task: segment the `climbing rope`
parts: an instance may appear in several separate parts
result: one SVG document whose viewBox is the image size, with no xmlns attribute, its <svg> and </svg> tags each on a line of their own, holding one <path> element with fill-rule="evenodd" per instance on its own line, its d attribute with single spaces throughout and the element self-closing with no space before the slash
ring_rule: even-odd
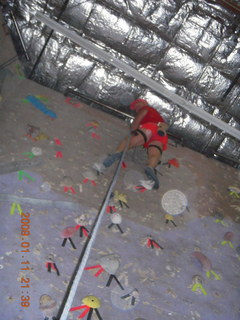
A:
<svg viewBox="0 0 240 320">
<path fill-rule="evenodd" d="M 106 211 L 106 208 L 109 202 L 112 192 L 117 180 L 122 164 L 123 160 L 128 149 L 129 144 L 130 140 L 130 134 L 129 134 L 126 146 L 120 159 L 109 187 L 98 214 L 96 218 L 90 233 L 90 236 L 85 243 L 84 247 L 82 251 L 76 267 L 71 278 L 66 292 L 61 305 L 58 312 L 57 319 L 62 320 L 66 320 L 74 298 L 85 267 L 87 263 L 90 253 L 92 247 L 96 238 L 101 222 L 103 216 Z"/>
</svg>

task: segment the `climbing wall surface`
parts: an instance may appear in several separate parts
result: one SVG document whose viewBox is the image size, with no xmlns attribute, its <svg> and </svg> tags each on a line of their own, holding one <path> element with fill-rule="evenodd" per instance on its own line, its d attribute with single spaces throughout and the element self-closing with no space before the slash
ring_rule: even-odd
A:
<svg viewBox="0 0 240 320">
<path fill-rule="evenodd" d="M 240 183 L 238 170 L 181 146 L 176 147 L 171 140 L 159 169 L 160 189 L 150 191 L 135 188 L 139 180 L 144 179 L 145 151 L 141 149 L 128 152 L 111 200 L 102 221 L 101 226 L 71 307 L 83 307 L 69 312 L 68 319 L 76 319 L 80 316 L 86 320 L 92 310 L 92 319 L 97 319 L 97 313 L 105 320 L 161 319 L 236 320 L 240 317 L 239 296 L 240 235 L 239 230 L 240 204 Z M 24 78 L 17 60 L 1 71 L 0 112 L 0 180 L 1 240 L 0 269 L 2 282 L 1 319 L 42 319 L 56 315 L 81 252 L 103 200 L 115 169 L 114 165 L 103 175 L 98 176 L 92 169 L 92 164 L 111 152 L 128 130 L 128 124 L 101 111 L 60 94 Z M 7 50 L 0 50 L 1 63 L 15 54 L 8 34 L 1 29 L 1 40 Z M 95 296 L 94 303 L 84 298 L 89 295 Z M 174 197 L 168 197 L 170 190 L 177 190 Z"/>
</svg>

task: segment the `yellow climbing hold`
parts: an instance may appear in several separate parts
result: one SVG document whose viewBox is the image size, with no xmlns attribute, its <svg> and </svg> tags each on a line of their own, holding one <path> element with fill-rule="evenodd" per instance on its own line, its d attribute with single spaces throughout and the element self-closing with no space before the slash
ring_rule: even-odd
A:
<svg viewBox="0 0 240 320">
<path fill-rule="evenodd" d="M 197 283 L 192 286 L 192 290 L 193 292 L 197 291 L 198 287 L 204 295 L 207 295 L 207 293 L 205 289 L 203 287 L 201 283 Z"/>
<path fill-rule="evenodd" d="M 115 191 L 114 194 L 114 200 L 115 202 L 120 201 L 124 203 L 127 203 L 127 195 L 122 193 L 120 193 L 117 191 Z"/>
<path fill-rule="evenodd" d="M 100 298 L 99 300 L 96 296 L 90 295 L 88 296 L 86 296 L 82 301 L 84 304 L 91 308 L 96 309 L 100 307 L 101 305 L 101 303 Z"/>
<path fill-rule="evenodd" d="M 217 280 L 221 280 L 221 277 L 214 272 L 213 270 L 210 270 L 206 272 L 207 279 L 208 278 L 212 277 L 211 276 L 211 273 L 215 278 Z"/>
<path fill-rule="evenodd" d="M 10 210 L 10 215 L 14 215 L 15 213 L 15 212 L 16 207 L 20 215 L 22 215 L 22 210 L 21 205 L 15 202 L 13 202 Z"/>
<path fill-rule="evenodd" d="M 231 241 L 223 241 L 222 240 L 221 245 L 230 244 L 228 245 L 232 248 L 234 248 L 234 247 Z"/>
<path fill-rule="evenodd" d="M 92 125 L 96 127 L 100 126 L 99 122 L 97 121 L 92 121 Z"/>
<path fill-rule="evenodd" d="M 43 140 L 48 140 L 51 138 L 49 136 L 44 133 L 39 133 L 35 138 L 36 141 Z"/>
<path fill-rule="evenodd" d="M 215 221 L 216 223 L 220 223 L 224 226 L 227 227 L 228 226 L 227 223 L 226 224 L 223 220 L 217 219 Z"/>
<path fill-rule="evenodd" d="M 99 122 L 94 120 L 94 121 L 89 122 L 86 126 L 91 127 L 92 127 L 96 128 L 100 126 Z"/>
<path fill-rule="evenodd" d="M 166 220 L 173 221 L 173 216 L 169 214 L 166 214 L 165 217 Z"/>
</svg>

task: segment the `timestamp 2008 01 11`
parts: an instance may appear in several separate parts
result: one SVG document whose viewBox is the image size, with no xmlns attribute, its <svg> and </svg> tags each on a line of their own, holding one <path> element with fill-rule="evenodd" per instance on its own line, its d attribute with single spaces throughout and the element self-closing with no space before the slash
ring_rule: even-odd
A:
<svg viewBox="0 0 240 320">
<path fill-rule="evenodd" d="M 21 244 L 21 251 L 22 255 L 21 266 L 20 270 L 22 271 L 26 271 L 26 274 L 30 269 L 30 263 L 26 256 L 30 253 L 30 243 L 29 239 L 30 231 L 30 213 L 23 213 L 22 211 L 21 216 L 21 232 L 22 240 L 20 246 Z M 21 295 L 21 306 L 24 307 L 29 307 L 30 305 L 30 297 L 29 293 L 30 287 L 30 278 L 22 275 L 21 280 L 21 293 L 24 295 Z"/>
</svg>

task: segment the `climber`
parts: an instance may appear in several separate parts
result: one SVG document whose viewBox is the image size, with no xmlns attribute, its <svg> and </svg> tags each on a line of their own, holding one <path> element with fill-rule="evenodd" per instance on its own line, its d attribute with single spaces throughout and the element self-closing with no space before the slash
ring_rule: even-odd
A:
<svg viewBox="0 0 240 320">
<path fill-rule="evenodd" d="M 142 99 L 138 99 L 133 101 L 130 105 L 130 109 L 136 111 L 136 115 L 131 125 L 131 136 L 128 148 L 128 150 L 134 147 L 141 146 L 147 149 L 148 155 L 148 162 L 146 167 L 144 171 L 146 175 L 153 183 L 153 188 L 158 190 L 159 186 L 159 181 L 155 169 L 161 160 L 162 154 L 167 148 L 168 137 L 166 131 L 168 127 L 161 115 L 152 107 L 148 105 L 147 101 Z M 127 136 L 126 138 L 122 140 L 117 148 L 113 154 L 111 154 L 100 164 L 95 163 L 93 167 L 98 171 L 103 172 L 106 168 L 110 167 L 113 163 L 121 158 L 122 153 L 125 149 L 128 140 Z"/>
</svg>

